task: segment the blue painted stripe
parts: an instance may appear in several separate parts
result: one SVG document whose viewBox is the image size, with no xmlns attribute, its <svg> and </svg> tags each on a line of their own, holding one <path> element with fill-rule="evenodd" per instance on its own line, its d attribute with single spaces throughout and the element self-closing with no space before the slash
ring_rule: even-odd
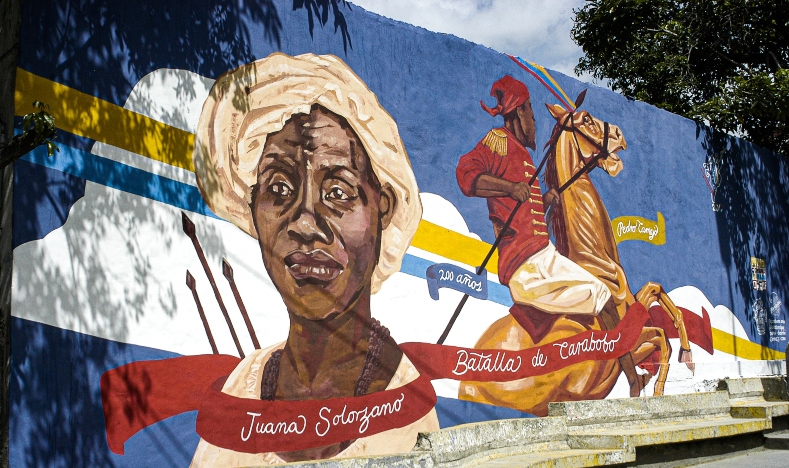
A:
<svg viewBox="0 0 789 468">
<path fill-rule="evenodd" d="M 441 397 L 437 397 L 437 403 L 435 407 L 441 429 L 466 424 L 495 420 L 522 418 L 534 418 L 534 415 L 509 408 L 496 406 L 452 398 Z"/>
<path fill-rule="evenodd" d="M 77 135 L 58 128 L 56 128 L 56 135 L 54 139 L 56 144 L 60 147 L 63 145 L 67 145 L 76 148 L 89 152 L 92 146 L 95 142 L 95 140 Z M 19 116 L 14 116 L 14 125 L 15 135 L 20 135 L 23 122 L 23 117 Z"/>
<path fill-rule="evenodd" d="M 24 156 L 23 160 L 61 171 L 103 185 L 211 217 L 219 219 L 205 204 L 197 188 L 191 185 L 160 176 L 69 146 L 60 144 L 60 152 L 49 158 L 45 147 L 40 147 Z"/>
<path fill-rule="evenodd" d="M 196 187 L 148 172 L 65 145 L 60 144 L 60 152 L 49 158 L 44 147 L 40 147 L 22 158 L 29 162 L 60 171 L 100 184 L 177 207 L 181 209 L 201 214 L 221 220 L 207 207 Z M 400 272 L 426 280 L 426 271 L 432 262 L 406 253 Z M 492 281 L 489 285 L 488 300 L 509 307 L 513 304 L 508 287 Z"/>
</svg>

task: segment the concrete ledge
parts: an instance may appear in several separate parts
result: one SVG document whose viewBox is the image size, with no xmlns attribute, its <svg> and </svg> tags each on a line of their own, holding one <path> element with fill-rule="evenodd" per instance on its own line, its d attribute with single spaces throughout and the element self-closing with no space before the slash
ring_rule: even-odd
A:
<svg viewBox="0 0 789 468">
<path fill-rule="evenodd" d="M 736 418 L 771 418 L 789 415 L 789 404 L 786 400 L 786 389 L 784 377 L 772 377 L 770 378 L 757 378 L 725 379 L 720 382 L 718 388 L 726 390 L 729 395 L 731 403 L 731 415 Z"/>
<path fill-rule="evenodd" d="M 510 467 L 514 466 L 536 468 L 572 468 L 588 466 L 597 466 L 614 465 L 635 462 L 635 453 L 624 450 L 569 450 L 561 452 L 537 453 L 489 459 L 478 462 L 473 466 L 486 467 Z"/>
<path fill-rule="evenodd" d="M 729 415 L 731 408 L 728 394 L 723 391 L 691 394 L 585 401 L 549 403 L 549 416 L 562 416 L 566 418 L 568 429 L 572 432 L 575 427 L 594 425 L 599 426 L 628 424 L 638 421 L 651 421 L 652 425 L 662 420 L 682 420 Z"/>
<path fill-rule="evenodd" d="M 786 379 L 782 376 L 777 376 L 773 377 L 769 377 L 726 379 L 720 381 L 718 385 L 718 390 L 724 390 L 728 391 L 730 398 L 734 400 L 738 400 L 748 398 L 758 398 L 767 401 L 785 401 L 789 400 L 789 395 L 787 391 Z"/>
<path fill-rule="evenodd" d="M 420 434 L 414 451 L 430 452 L 435 462 L 443 464 L 457 461 L 471 457 L 482 457 L 499 453 L 504 449 L 509 452 L 525 453 L 566 448 L 567 427 L 563 418 L 544 417 L 546 418 L 512 419 L 462 425 L 433 432 Z"/>
<path fill-rule="evenodd" d="M 749 378 L 731 379 L 727 378 L 719 382 L 718 390 L 728 391 L 729 397 L 732 399 L 755 398 L 763 398 L 764 394 L 764 388 L 760 378 Z"/>
<path fill-rule="evenodd" d="M 732 402 L 731 415 L 735 418 L 771 418 L 789 415 L 789 402 L 762 402 L 747 401 L 743 402 Z"/>
<path fill-rule="evenodd" d="M 505 466 L 556 467 L 597 466 L 637 462 L 636 457 L 666 448 L 693 445 L 712 440 L 723 441 L 763 439 L 761 432 L 771 430 L 774 417 L 789 415 L 789 401 L 766 401 L 766 397 L 777 400 L 786 397 L 783 378 L 727 379 L 717 385 L 721 391 L 649 397 L 549 403 L 549 417 L 492 421 L 457 426 L 419 435 L 413 451 L 406 454 L 290 464 L 305 467 L 365 468 L 370 467 L 445 467 L 482 466 L 501 467 Z M 773 443 L 789 445 L 789 436 L 778 436 Z"/>
<path fill-rule="evenodd" d="M 691 441 L 727 437 L 764 431 L 771 428 L 770 420 L 764 419 L 740 419 L 728 417 L 718 417 L 669 423 L 657 423 L 642 422 L 634 424 L 624 424 L 616 428 L 612 427 L 606 430 L 601 430 L 599 426 L 586 428 L 568 436 L 568 444 L 571 448 L 586 449 L 590 448 L 639 447 L 643 446 L 682 443 Z"/>
<path fill-rule="evenodd" d="M 335 459 L 307 462 L 297 462 L 279 465 L 277 466 L 296 466 L 306 468 L 385 468 L 389 467 L 402 468 L 410 467 L 431 468 L 435 466 L 430 454 L 424 453 L 417 453 L 411 452 L 411 453 L 358 458 Z"/>
</svg>

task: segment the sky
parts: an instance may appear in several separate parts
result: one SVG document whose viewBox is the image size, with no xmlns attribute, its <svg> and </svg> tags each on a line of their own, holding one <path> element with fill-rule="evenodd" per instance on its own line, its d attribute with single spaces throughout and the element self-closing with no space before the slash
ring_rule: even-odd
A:
<svg viewBox="0 0 789 468">
<path fill-rule="evenodd" d="M 584 0 L 350 0 L 353 4 L 386 17 L 425 28 L 431 31 L 451 34 L 488 47 L 500 52 L 515 55 L 553 70 L 575 77 L 574 68 L 582 54 L 581 48 L 574 43 L 570 34 L 573 24 L 574 10 L 583 7 Z M 577 78 L 593 83 L 591 76 L 586 75 Z"/>
</svg>

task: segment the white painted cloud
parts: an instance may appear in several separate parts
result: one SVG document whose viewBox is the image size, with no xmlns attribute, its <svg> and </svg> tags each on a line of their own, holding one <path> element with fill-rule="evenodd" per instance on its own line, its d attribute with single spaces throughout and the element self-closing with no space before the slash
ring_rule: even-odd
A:
<svg viewBox="0 0 789 468">
<path fill-rule="evenodd" d="M 353 4 L 386 17 L 425 28 L 432 31 L 451 34 L 484 45 L 500 52 L 514 55 L 574 77 L 573 69 L 582 55 L 580 47 L 575 44 L 570 35 L 574 15 L 573 10 L 583 7 L 584 0 L 356 0 L 352 0 Z M 581 76 L 582 80 L 591 81 L 591 77 Z"/>
<path fill-rule="evenodd" d="M 142 114 L 159 121 L 191 133 L 195 133 L 202 107 L 215 80 L 204 77 L 188 70 L 161 68 L 146 75 L 136 84 L 123 108 Z"/>
<path fill-rule="evenodd" d="M 479 240 L 479 235 L 470 231 L 463 217 L 453 204 L 439 195 L 426 192 L 420 192 L 420 199 L 422 203 L 423 211 L 422 219 L 469 237 Z"/>
<path fill-rule="evenodd" d="M 153 71 L 142 78 L 134 87 L 125 103 L 124 108 L 155 120 L 191 133 L 195 133 L 202 107 L 215 80 L 187 70 L 162 68 Z M 93 146 L 91 152 L 102 157 L 158 175 L 191 185 L 196 186 L 196 180 L 193 172 L 133 153 L 122 148 L 113 146 L 97 141 Z"/>
</svg>

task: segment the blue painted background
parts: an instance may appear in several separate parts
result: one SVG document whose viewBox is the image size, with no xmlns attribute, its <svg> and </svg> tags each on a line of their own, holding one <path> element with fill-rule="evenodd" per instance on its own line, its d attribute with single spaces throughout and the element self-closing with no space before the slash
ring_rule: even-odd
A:
<svg viewBox="0 0 789 468">
<path fill-rule="evenodd" d="M 335 54 L 345 60 L 370 87 L 397 122 L 422 191 L 440 194 L 458 207 L 472 230 L 491 243 L 493 238 L 484 200 L 467 200 L 460 192 L 453 176 L 457 159 L 474 145 L 492 126 L 501 124 L 478 107 L 480 98 L 492 103 L 488 94 L 492 81 L 508 73 L 529 85 L 536 113 L 538 149 L 548 140 L 554 121 L 540 103 L 556 102 L 546 89 L 504 55 L 469 42 L 372 15 L 357 7 L 343 9 L 352 46 L 344 50 L 341 34 L 317 25 L 311 39 L 305 10 L 292 11 L 288 1 L 274 2 L 276 13 L 264 2 L 224 8 L 204 0 L 187 4 L 171 0 L 147 2 L 78 1 L 58 2 L 39 0 L 24 3 L 20 68 L 122 106 L 134 84 L 147 73 L 163 67 L 188 69 L 213 78 L 230 69 L 278 50 L 292 55 L 308 52 Z M 667 290 L 688 284 L 700 288 L 713 304 L 725 304 L 747 323 L 746 311 L 755 298 L 749 286 L 751 255 L 767 258 L 768 289 L 786 298 L 788 279 L 781 266 L 789 261 L 788 230 L 782 216 L 789 211 L 787 184 L 789 173 L 785 162 L 773 154 L 740 140 L 718 136 L 693 122 L 554 72 L 553 76 L 572 99 L 584 89 L 590 89 L 583 107 L 599 118 L 619 125 L 629 144 L 628 150 L 621 154 L 626 169 L 614 179 L 596 170 L 592 177 L 612 218 L 623 215 L 653 216 L 661 210 L 667 221 L 667 245 L 659 246 L 636 242 L 623 243 L 619 249 L 632 286 L 636 288 L 650 280 L 661 282 Z M 710 194 L 700 172 L 706 155 L 728 147 L 735 162 L 726 165 L 719 197 L 729 209 L 717 214 L 710 210 Z M 274 13 L 281 24 L 279 46 L 272 36 Z M 757 339 L 754 326 L 749 329 L 753 341 Z"/>
<path fill-rule="evenodd" d="M 221 6 L 209 1 L 75 1 L 36 0 L 24 2 L 19 68 L 122 106 L 137 80 L 157 68 L 183 68 L 213 78 L 230 69 L 279 50 L 292 55 L 308 52 L 335 54 L 345 60 L 368 85 L 397 122 L 422 191 L 439 194 L 457 206 L 470 227 L 486 241 L 494 241 L 484 199 L 468 199 L 460 193 L 454 177 L 457 159 L 500 122 L 480 109 L 479 100 L 494 103 L 488 94 L 492 82 L 508 73 L 529 85 L 536 117 L 538 149 L 548 140 L 554 121 L 542 104 L 556 102 L 546 89 L 504 55 L 478 45 L 372 15 L 357 7 L 343 10 L 352 46 L 344 47 L 342 35 L 329 26 L 309 32 L 306 10 L 291 11 L 291 1 L 240 1 Z M 784 159 L 743 141 L 719 135 L 688 120 L 556 73 L 551 73 L 571 98 L 589 87 L 583 109 L 620 127 L 629 145 L 621 155 L 625 169 L 614 179 L 598 170 L 591 176 L 611 216 L 638 215 L 654 219 L 657 210 L 665 215 L 667 231 L 665 246 L 628 241 L 618 247 L 633 289 L 648 281 L 661 282 L 667 290 L 691 284 L 702 290 L 713 304 L 724 304 L 738 316 L 752 340 L 769 347 L 768 336 L 759 336 L 750 315 L 750 303 L 775 291 L 782 298 L 789 298 L 789 230 L 785 221 L 789 208 L 789 170 Z M 107 451 L 97 383 L 102 371 L 133 360 L 167 357 L 166 353 L 92 338 L 14 318 L 12 336 L 11 466 L 71 466 L 140 465 L 142 460 L 114 456 Z M 14 245 L 43 237 L 64 222 L 68 208 L 81 196 L 85 181 L 32 163 L 19 162 L 15 190 Z M 142 464 L 156 466 L 187 465 L 197 441 L 193 415 L 186 414 L 149 428 L 129 442 L 150 446 L 157 455 Z M 700 168 L 707 155 L 725 150 L 730 154 L 717 199 L 725 210 L 714 214 Z M 439 407 L 444 425 L 473 420 L 482 413 L 457 401 L 443 401 Z M 760 296 L 750 288 L 750 255 L 767 259 L 768 290 Z M 81 150 L 92 142 L 62 134 L 59 142 Z M 485 417 L 504 417 L 494 411 Z"/>
</svg>

